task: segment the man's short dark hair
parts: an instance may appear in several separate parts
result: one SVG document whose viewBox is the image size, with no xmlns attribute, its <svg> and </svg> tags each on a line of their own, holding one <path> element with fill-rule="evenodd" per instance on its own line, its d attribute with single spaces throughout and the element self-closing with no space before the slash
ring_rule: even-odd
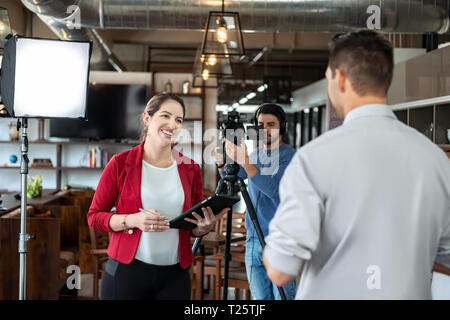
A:
<svg viewBox="0 0 450 320">
<path fill-rule="evenodd" d="M 356 93 L 361 96 L 371 94 L 379 96 L 385 96 L 390 86 L 393 74 L 393 49 L 390 41 L 373 31 L 364 30 L 362 31 L 336 35 L 329 44 L 330 51 L 329 62 L 329 67 L 334 78 L 336 69 L 340 70 L 348 77 L 351 84 Z"/>
</svg>

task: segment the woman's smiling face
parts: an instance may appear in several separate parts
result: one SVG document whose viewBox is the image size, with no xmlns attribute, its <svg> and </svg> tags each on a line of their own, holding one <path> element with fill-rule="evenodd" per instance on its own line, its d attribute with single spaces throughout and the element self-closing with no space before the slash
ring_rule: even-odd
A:
<svg viewBox="0 0 450 320">
<path fill-rule="evenodd" d="M 144 123 L 148 126 L 147 135 L 148 138 L 162 145 L 171 145 L 182 128 L 184 114 L 182 106 L 176 101 L 170 99 L 165 101 L 157 111 L 151 117 L 146 111 L 143 115 Z"/>
</svg>

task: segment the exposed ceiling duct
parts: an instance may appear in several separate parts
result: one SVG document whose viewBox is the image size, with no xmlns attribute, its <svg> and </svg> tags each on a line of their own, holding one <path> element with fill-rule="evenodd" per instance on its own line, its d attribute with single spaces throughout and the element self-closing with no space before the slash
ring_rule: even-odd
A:
<svg viewBox="0 0 450 320">
<path fill-rule="evenodd" d="M 352 0 L 282 0 L 278 1 L 266 0 L 229 0 L 224 2 L 226 11 L 235 11 L 240 13 L 243 31 L 286 32 L 339 32 L 367 28 L 367 21 L 371 14 L 367 12 L 368 7 L 372 5 L 380 6 L 380 26 L 382 32 L 395 33 L 426 33 L 430 32 L 445 33 L 449 31 L 449 0 L 392 0 L 388 1 Z M 220 11 L 222 1 L 176 0 L 21 0 L 33 12 L 50 15 L 62 25 L 70 19 L 64 11 L 71 5 L 79 5 L 81 16 L 81 26 L 88 28 L 125 29 L 182 29 L 199 30 L 204 29 L 205 22 L 209 11 Z"/>
<path fill-rule="evenodd" d="M 449 12 L 450 0 L 345 0 L 229 0 L 225 2 L 225 10 L 239 12 L 243 30 L 249 32 L 340 32 L 367 28 L 367 21 L 371 15 L 367 9 L 372 5 L 381 6 L 380 23 L 381 31 L 391 33 L 417 33 L 421 34 L 429 32 L 449 33 Z M 112 52 L 112 44 L 101 36 L 102 29 L 165 30 L 203 30 L 209 11 L 221 10 L 222 0 L 205 1 L 201 0 L 22 0 L 23 4 L 30 10 L 38 15 L 61 39 L 71 40 L 93 40 L 93 55 L 91 60 L 93 69 L 125 70 L 123 65 Z M 69 28 L 74 22 L 79 23 L 79 28 Z M 79 20 L 75 21 L 75 14 Z"/>
<path fill-rule="evenodd" d="M 62 40 L 73 40 L 84 41 L 91 40 L 93 44 L 91 63 L 91 69 L 125 71 L 125 66 L 114 56 L 109 46 L 96 29 L 89 29 L 85 27 L 70 27 L 67 21 L 77 12 L 73 11 L 70 15 L 67 13 L 69 7 L 79 1 L 68 0 L 48 1 L 22 0 L 22 3 L 33 12 Z"/>
</svg>

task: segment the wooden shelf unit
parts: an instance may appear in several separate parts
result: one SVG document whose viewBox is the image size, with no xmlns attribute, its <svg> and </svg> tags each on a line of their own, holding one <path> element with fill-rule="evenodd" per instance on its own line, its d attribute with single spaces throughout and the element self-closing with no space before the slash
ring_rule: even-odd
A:
<svg viewBox="0 0 450 320">
<path fill-rule="evenodd" d="M 91 168 L 87 166 L 62 166 L 62 158 L 63 146 L 77 145 L 100 146 L 128 146 L 131 148 L 139 144 L 135 142 L 124 142 L 102 141 L 56 141 L 38 140 L 36 141 L 29 141 L 29 145 L 37 144 L 48 145 L 52 145 L 56 146 L 56 166 L 50 167 L 43 167 L 29 166 L 29 171 L 43 170 L 52 171 L 52 170 L 56 171 L 56 189 L 61 191 L 62 181 L 62 172 L 66 171 L 83 170 L 100 171 L 104 169 L 104 167 L 93 167 Z M 15 166 L 0 166 L 0 170 L 20 170 L 20 165 Z M 0 141 L 0 144 L 21 144 L 21 141 Z"/>
</svg>

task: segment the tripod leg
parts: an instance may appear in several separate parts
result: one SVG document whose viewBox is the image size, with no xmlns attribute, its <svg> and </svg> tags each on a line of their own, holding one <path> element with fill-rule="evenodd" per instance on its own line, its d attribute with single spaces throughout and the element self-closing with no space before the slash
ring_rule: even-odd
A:
<svg viewBox="0 0 450 320">
<path fill-rule="evenodd" d="M 226 241 L 225 245 L 224 262 L 224 272 L 223 293 L 223 300 L 227 300 L 228 296 L 228 289 L 229 267 L 229 262 L 231 259 L 230 249 L 231 237 L 232 218 L 232 214 L 231 209 L 227 214 L 227 222 Z"/>
<path fill-rule="evenodd" d="M 217 186 L 216 191 L 216 192 L 214 193 L 219 194 L 222 192 L 224 185 L 224 180 L 222 179 L 220 179 Z"/>
<path fill-rule="evenodd" d="M 202 240 L 202 237 L 200 237 L 196 239 L 193 246 L 192 251 L 193 255 L 195 256 L 198 249 Z"/>
<path fill-rule="evenodd" d="M 230 248 L 231 238 L 232 216 L 232 209 L 227 214 L 227 225 L 225 246 L 224 259 L 224 270 L 223 293 L 223 300 L 228 300 L 228 289 L 229 267 L 229 262 L 231 259 Z M 230 197 L 234 195 L 234 186 L 235 178 L 231 178 L 227 175 L 219 181 L 216 193 L 220 194 L 223 190 L 225 183 L 227 187 L 227 193 Z M 218 276 L 220 277 L 220 273 Z"/>
<path fill-rule="evenodd" d="M 238 183 L 239 187 L 244 199 L 248 211 L 254 227 L 256 231 L 262 249 L 264 249 L 265 245 L 264 237 L 261 228 L 257 219 L 257 215 L 252 203 L 246 187 L 245 183 L 242 178 L 238 178 Z M 278 290 L 282 299 L 282 300 L 286 300 L 286 297 L 284 291 L 282 287 L 278 287 Z"/>
</svg>

